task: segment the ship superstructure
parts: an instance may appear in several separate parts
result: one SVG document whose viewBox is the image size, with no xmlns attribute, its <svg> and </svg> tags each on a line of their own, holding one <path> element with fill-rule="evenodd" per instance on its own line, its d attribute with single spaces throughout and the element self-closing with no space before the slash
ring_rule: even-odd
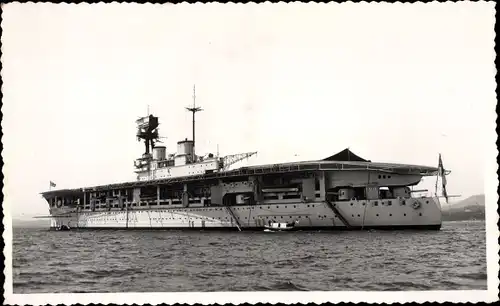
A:
<svg viewBox="0 0 500 306">
<path fill-rule="evenodd" d="M 195 114 L 202 109 L 195 104 L 196 99 L 195 88 L 193 88 L 193 106 L 185 108 L 193 114 L 192 121 L 192 140 L 185 139 L 181 141 L 177 142 L 177 149 L 176 153 L 168 154 L 165 146 L 156 146 L 155 143 L 159 142 L 160 137 L 158 129 L 159 125 L 159 118 L 152 115 L 140 118 L 136 121 L 137 127 L 137 139 L 145 142 L 145 153 L 133 163 L 136 168 L 137 178 L 140 181 L 145 181 L 157 179 L 213 173 L 226 170 L 235 163 L 256 154 L 258 152 L 250 152 L 225 156 L 221 158 L 211 153 L 201 156 L 196 155 L 195 148 Z"/>
<path fill-rule="evenodd" d="M 294 229 L 346 229 L 401 228 L 439 229 L 441 225 L 441 209 L 438 196 L 417 197 L 412 189 L 425 176 L 445 177 L 449 173 L 441 166 L 435 167 L 401 164 L 372 162 L 359 157 L 348 149 L 321 160 L 243 167 L 230 171 L 229 166 L 256 153 L 252 152 L 221 157 L 213 154 L 197 155 L 195 151 L 195 113 L 202 110 L 194 104 L 187 109 L 193 113 L 193 139 L 179 141 L 175 153 L 167 154 L 166 146 L 157 146 L 159 139 L 159 118 L 150 114 L 137 120 L 137 138 L 145 143 L 145 153 L 134 162 L 138 181 L 74 189 L 53 190 L 42 193 L 49 205 L 52 229 L 87 229 L 110 228 L 145 229 L 209 229 L 262 230 L 273 223 L 294 223 Z"/>
</svg>

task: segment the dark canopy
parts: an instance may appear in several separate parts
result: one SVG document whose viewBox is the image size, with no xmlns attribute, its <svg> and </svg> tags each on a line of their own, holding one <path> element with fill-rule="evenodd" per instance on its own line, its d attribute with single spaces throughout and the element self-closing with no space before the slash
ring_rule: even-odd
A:
<svg viewBox="0 0 500 306">
<path fill-rule="evenodd" d="M 371 162 L 370 160 L 366 160 L 360 157 L 349 150 L 350 149 L 346 149 L 338 153 L 324 159 L 322 160 L 325 161 L 352 161 L 367 162 Z"/>
</svg>

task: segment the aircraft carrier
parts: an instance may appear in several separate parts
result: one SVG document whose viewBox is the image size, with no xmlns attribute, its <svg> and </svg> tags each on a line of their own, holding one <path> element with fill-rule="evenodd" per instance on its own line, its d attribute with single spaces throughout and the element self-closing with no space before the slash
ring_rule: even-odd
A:
<svg viewBox="0 0 500 306">
<path fill-rule="evenodd" d="M 371 162 L 346 149 L 325 159 L 245 167 L 229 170 L 230 166 L 243 159 L 251 157 L 257 152 L 251 152 L 221 157 L 216 154 L 196 155 L 195 150 L 195 114 L 201 110 L 194 102 L 192 107 L 185 108 L 193 114 L 193 138 L 179 141 L 175 153 L 168 154 L 165 146 L 159 146 L 159 118 L 151 114 L 137 120 L 137 139 L 145 144 L 145 153 L 134 162 L 137 181 L 73 189 L 51 190 L 42 193 L 49 206 L 51 229 L 60 230 L 99 229 L 143 229 L 248 230 L 263 230 L 277 224 L 291 224 L 294 230 L 399 229 L 409 228 L 439 230 L 442 224 L 440 198 L 436 193 L 431 196 L 416 196 L 418 190 L 414 190 L 424 176 L 436 176 L 442 183 L 443 196 L 447 199 L 446 190 L 446 176 L 450 171 L 444 170 L 440 155 L 437 167 L 404 164 Z"/>
</svg>

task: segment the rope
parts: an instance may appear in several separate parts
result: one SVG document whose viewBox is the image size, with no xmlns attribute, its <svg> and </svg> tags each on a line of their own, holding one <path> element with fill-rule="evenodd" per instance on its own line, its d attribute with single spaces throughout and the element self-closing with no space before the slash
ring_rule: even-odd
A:
<svg viewBox="0 0 500 306">
<path fill-rule="evenodd" d="M 368 206 L 368 200 L 366 200 L 366 204 L 363 212 L 363 216 L 361 229 L 363 230 L 364 226 L 365 218 L 366 214 L 366 210 Z M 370 173 L 368 170 L 368 180 L 367 185 L 369 185 L 370 181 Z"/>
</svg>

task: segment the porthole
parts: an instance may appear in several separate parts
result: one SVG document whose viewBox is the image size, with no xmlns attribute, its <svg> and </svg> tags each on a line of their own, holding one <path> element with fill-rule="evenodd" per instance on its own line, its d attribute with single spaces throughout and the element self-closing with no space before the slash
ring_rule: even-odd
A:
<svg viewBox="0 0 500 306">
<path fill-rule="evenodd" d="M 360 214 L 356 215 L 359 217 L 360 217 Z"/>
<path fill-rule="evenodd" d="M 380 214 L 376 214 L 377 218 L 379 215 Z"/>
<path fill-rule="evenodd" d="M 422 213 L 419 213 L 419 216 L 422 216 Z"/>
<path fill-rule="evenodd" d="M 389 216 L 392 216 L 392 214 L 389 214 Z"/>
<path fill-rule="evenodd" d="M 381 179 L 383 177 L 380 175 L 378 175 L 378 178 Z"/>
<path fill-rule="evenodd" d="M 286 204 L 285 207 L 286 208 L 287 208 Z"/>
<path fill-rule="evenodd" d="M 354 214 L 352 214 L 352 217 L 354 217 Z"/>
<path fill-rule="evenodd" d="M 294 205 L 294 208 L 296 208 L 296 205 Z"/>
<path fill-rule="evenodd" d="M 406 213 L 403 215 L 406 216 Z"/>
<path fill-rule="evenodd" d="M 362 205 L 365 206 L 365 202 L 362 202 Z"/>
<path fill-rule="evenodd" d="M 350 203 L 351 206 L 353 206 L 353 203 Z"/>
<path fill-rule="evenodd" d="M 430 202 L 427 200 L 426 203 L 427 204 Z"/>
</svg>

